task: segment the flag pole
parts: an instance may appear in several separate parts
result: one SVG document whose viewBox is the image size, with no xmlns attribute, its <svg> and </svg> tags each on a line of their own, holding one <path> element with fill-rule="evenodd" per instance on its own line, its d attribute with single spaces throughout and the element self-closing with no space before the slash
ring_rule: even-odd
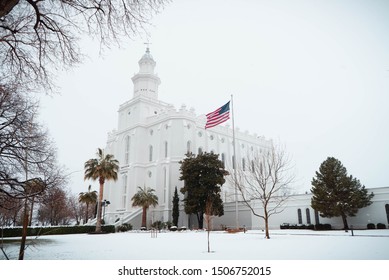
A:
<svg viewBox="0 0 389 280">
<path fill-rule="evenodd" d="M 238 230 L 239 226 L 239 220 L 238 201 L 237 184 L 236 179 L 237 181 L 237 174 L 236 155 L 236 148 L 235 129 L 234 119 L 233 100 L 233 96 L 231 93 L 231 104 L 232 120 L 233 140 L 233 164 L 234 174 L 235 180 L 233 180 L 235 184 L 234 188 L 235 190 L 235 217 L 236 227 Z"/>
</svg>

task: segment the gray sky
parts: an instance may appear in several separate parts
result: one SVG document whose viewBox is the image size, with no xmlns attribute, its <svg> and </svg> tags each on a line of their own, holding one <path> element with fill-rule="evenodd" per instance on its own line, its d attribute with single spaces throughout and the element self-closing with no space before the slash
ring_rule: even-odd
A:
<svg viewBox="0 0 389 280">
<path fill-rule="evenodd" d="M 292 0 L 196 1 L 180 0 L 169 4 L 162 13 L 155 17 L 149 29 L 150 51 L 157 63 L 156 70 L 162 82 L 159 91 L 159 99 L 179 107 L 183 104 L 195 108 L 197 114 L 205 114 L 224 104 L 234 94 L 235 125 L 240 128 L 282 142 L 293 159 L 298 180 L 295 188 L 302 192 L 310 189 L 310 181 L 322 162 L 329 156 L 337 157 L 352 175 L 357 177 L 367 188 L 389 186 L 389 109 L 389 1 L 369 0 Z M 72 173 L 70 186 L 74 193 L 87 190 L 88 182 L 83 182 L 83 163 L 95 156 L 96 148 L 105 147 L 107 132 L 117 127 L 117 111 L 120 104 L 132 98 L 133 90 L 131 78 L 138 70 L 138 61 L 144 53 L 147 35 L 124 43 L 120 49 L 114 46 L 99 56 L 99 45 L 87 39 L 81 43 L 88 57 L 83 64 L 69 72 L 59 74 L 57 82 L 61 94 L 42 98 L 42 118 L 57 145 L 59 161 Z M 92 186 L 97 189 L 97 182 Z"/>
</svg>

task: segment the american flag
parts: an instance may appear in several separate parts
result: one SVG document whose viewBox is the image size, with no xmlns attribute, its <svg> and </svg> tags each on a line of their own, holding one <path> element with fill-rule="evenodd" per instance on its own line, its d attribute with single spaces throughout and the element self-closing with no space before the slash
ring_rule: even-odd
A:
<svg viewBox="0 0 389 280">
<path fill-rule="evenodd" d="M 229 104 L 230 106 L 230 101 L 224 105 L 212 112 L 207 114 L 206 116 L 207 118 L 207 122 L 205 126 L 205 129 L 213 127 L 218 125 L 226 121 L 230 118 L 229 115 L 230 109 Z"/>
</svg>

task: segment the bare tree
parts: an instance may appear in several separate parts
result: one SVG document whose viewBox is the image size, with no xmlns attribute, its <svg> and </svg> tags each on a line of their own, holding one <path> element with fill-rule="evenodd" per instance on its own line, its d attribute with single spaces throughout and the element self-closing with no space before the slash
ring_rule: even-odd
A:
<svg viewBox="0 0 389 280">
<path fill-rule="evenodd" d="M 23 208 L 23 204 L 21 200 L 12 198 L 2 193 L 0 193 L 0 227 L 5 227 L 16 226 L 21 225 L 20 217 L 20 213 Z"/>
<path fill-rule="evenodd" d="M 47 131 L 37 122 L 36 117 L 38 109 L 38 103 L 26 95 L 28 94 L 22 94 L 18 85 L 6 86 L 0 83 L 0 193 L 3 197 L 7 197 L 11 200 L 24 200 L 23 207 L 23 230 L 19 258 L 23 260 L 28 223 L 36 197 L 42 194 L 49 188 L 56 186 L 65 180 L 62 169 L 57 166 L 56 155 L 53 145 L 49 139 Z M 2 199 L 2 202 L 7 200 Z"/>
<path fill-rule="evenodd" d="M 213 205 L 212 200 L 209 196 L 206 202 L 205 213 L 205 220 L 207 231 L 207 245 L 208 253 L 212 252 L 211 251 L 210 246 L 210 233 L 212 229 L 212 225 L 213 215 L 212 216 L 213 210 Z"/>
<path fill-rule="evenodd" d="M 70 201 L 71 197 L 63 186 L 58 186 L 47 190 L 41 199 L 41 205 L 38 212 L 38 217 L 39 221 L 43 224 L 56 226 L 59 225 L 68 225 L 74 214 L 71 205 Z"/>
<path fill-rule="evenodd" d="M 0 192 L 12 198 L 21 199 L 33 197 L 43 192 L 44 188 L 37 187 L 42 186 L 47 187 L 51 185 L 57 184 L 59 179 L 63 179 L 62 172 L 57 166 L 55 151 L 46 131 L 37 121 L 36 117 L 38 109 L 38 103 L 18 91 L 17 87 L 13 88 L 5 87 L 0 84 Z"/>
<path fill-rule="evenodd" d="M 252 212 L 256 216 L 264 220 L 265 226 L 265 237 L 269 240 L 269 220 L 271 216 L 282 212 L 284 204 L 288 198 L 290 193 L 290 186 L 294 181 L 294 177 L 290 160 L 284 149 L 273 145 L 269 149 L 264 151 L 255 153 L 247 157 L 247 162 L 248 168 L 245 166 L 237 166 L 236 172 L 229 172 L 232 174 L 231 178 L 232 182 L 237 188 L 244 202 Z M 256 202 L 259 202 L 260 207 L 257 207 Z"/>
<path fill-rule="evenodd" d="M 55 1 L 43 0 L 0 0 L 0 71 L 2 78 L 0 82 L 8 84 L 17 81 L 24 85 L 28 85 L 32 88 L 39 88 L 52 89 L 50 69 L 70 67 L 80 62 L 82 58 L 82 54 L 78 45 L 79 38 L 85 35 L 98 39 L 102 46 L 109 46 L 113 43 L 118 43 L 122 37 L 132 37 L 143 32 L 154 14 L 159 12 L 168 0 L 145 0 L 141 1 L 125 0 L 59 0 Z"/>
</svg>

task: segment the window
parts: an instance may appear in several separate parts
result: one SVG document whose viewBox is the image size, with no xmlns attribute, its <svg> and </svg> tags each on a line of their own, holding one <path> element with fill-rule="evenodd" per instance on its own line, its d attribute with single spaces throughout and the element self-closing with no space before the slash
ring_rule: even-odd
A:
<svg viewBox="0 0 389 280">
<path fill-rule="evenodd" d="M 129 158 L 130 142 L 130 136 L 126 136 L 125 141 L 125 164 L 128 165 L 129 163 Z"/>
<path fill-rule="evenodd" d="M 166 203 L 167 187 L 167 171 L 166 167 L 163 168 L 164 178 L 164 192 L 163 199 L 163 203 Z"/>
<path fill-rule="evenodd" d="M 233 154 L 232 159 L 232 166 L 234 170 L 235 168 L 235 157 Z"/>
<path fill-rule="evenodd" d="M 153 159 L 153 147 L 151 144 L 149 147 L 149 161 L 151 162 Z"/>
<path fill-rule="evenodd" d="M 224 168 L 225 166 L 225 155 L 223 152 L 221 155 L 221 159 L 223 166 Z"/>
<path fill-rule="evenodd" d="M 191 141 L 187 141 L 187 153 L 191 153 Z"/>
<path fill-rule="evenodd" d="M 316 210 L 314 211 L 315 217 L 315 222 L 316 226 L 318 224 L 320 224 L 319 216 L 319 212 Z"/>
<path fill-rule="evenodd" d="M 198 154 L 202 154 L 203 152 L 202 147 L 199 147 L 198 150 Z"/>
<path fill-rule="evenodd" d="M 299 209 L 297 210 L 298 218 L 298 224 L 302 224 L 302 214 L 301 209 Z"/>
<path fill-rule="evenodd" d="M 389 204 L 386 204 L 385 207 L 386 214 L 388 223 L 389 223 Z"/>
<path fill-rule="evenodd" d="M 251 162 L 251 166 L 252 172 L 255 172 L 255 164 L 253 159 Z"/>
<path fill-rule="evenodd" d="M 127 200 L 127 175 L 124 175 L 122 178 L 123 182 L 122 183 L 122 208 L 126 208 Z"/>
<path fill-rule="evenodd" d="M 165 158 L 169 157 L 168 156 L 168 143 L 169 142 L 165 141 Z"/>
<path fill-rule="evenodd" d="M 309 208 L 306 208 L 306 216 L 307 224 L 311 224 L 310 212 Z"/>
<path fill-rule="evenodd" d="M 244 172 L 245 170 L 245 160 L 243 157 L 242 162 L 242 168 Z"/>
</svg>

